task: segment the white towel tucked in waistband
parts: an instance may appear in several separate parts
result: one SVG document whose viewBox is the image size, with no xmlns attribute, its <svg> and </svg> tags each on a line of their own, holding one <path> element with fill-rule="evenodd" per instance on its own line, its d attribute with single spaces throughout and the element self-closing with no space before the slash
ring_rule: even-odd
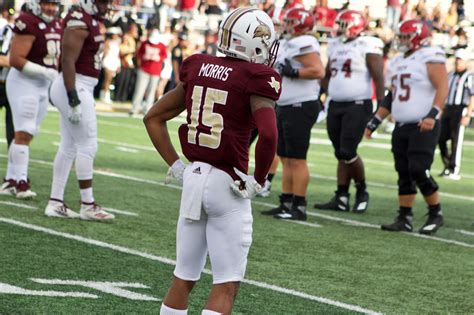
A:
<svg viewBox="0 0 474 315">
<path fill-rule="evenodd" d="M 203 193 L 208 176 L 212 166 L 206 163 L 200 162 L 193 162 L 188 165 L 185 170 L 183 176 L 183 189 L 181 199 L 180 216 L 192 220 L 200 220 L 202 204 Z"/>
</svg>

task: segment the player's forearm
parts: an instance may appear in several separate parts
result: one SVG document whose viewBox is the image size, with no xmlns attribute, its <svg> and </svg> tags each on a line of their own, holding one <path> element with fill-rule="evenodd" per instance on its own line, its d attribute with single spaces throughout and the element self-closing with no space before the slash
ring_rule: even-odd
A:
<svg viewBox="0 0 474 315">
<path fill-rule="evenodd" d="M 383 107 L 379 107 L 375 114 L 380 120 L 381 121 L 383 121 L 390 113 L 390 112 L 387 108 Z"/>
<path fill-rule="evenodd" d="M 68 91 L 69 92 L 75 89 L 75 80 L 76 70 L 75 63 L 69 60 L 63 56 L 62 65 L 62 69 L 64 80 L 64 84 L 67 92 Z"/>
<path fill-rule="evenodd" d="M 254 177 L 259 184 L 263 185 L 274 158 L 276 151 L 278 133 L 276 126 L 276 116 L 273 108 L 262 108 L 252 113 L 259 132 L 259 137 L 256 145 L 255 154 L 255 166 Z"/>
<path fill-rule="evenodd" d="M 312 67 L 306 67 L 298 70 L 299 74 L 299 79 L 307 79 L 309 80 L 320 79 L 324 78 L 325 73 L 324 68 Z"/>
<path fill-rule="evenodd" d="M 445 101 L 448 95 L 448 87 L 446 83 L 446 86 L 442 85 L 437 89 L 436 90 L 435 96 L 433 100 L 433 107 L 438 107 L 441 111 L 444 109 L 445 105 Z"/>
<path fill-rule="evenodd" d="M 147 119 L 145 116 L 144 121 L 149 136 L 153 144 L 157 151 L 166 163 L 170 166 L 177 160 L 180 158 L 173 146 L 169 135 L 166 122 L 158 122 L 154 119 Z"/>
</svg>

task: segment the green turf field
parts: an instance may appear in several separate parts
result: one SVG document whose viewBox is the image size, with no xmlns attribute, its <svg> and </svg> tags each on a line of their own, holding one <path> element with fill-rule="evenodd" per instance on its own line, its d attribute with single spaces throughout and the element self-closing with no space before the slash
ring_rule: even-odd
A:
<svg viewBox="0 0 474 315">
<path fill-rule="evenodd" d="M 461 181 L 437 179 L 441 189 L 446 225 L 433 237 L 420 237 L 416 232 L 395 234 L 381 231 L 378 225 L 391 222 L 396 215 L 397 205 L 396 175 L 394 171 L 388 134 L 384 134 L 370 142 L 364 140 L 359 151 L 365 162 L 371 200 L 369 211 L 362 215 L 313 210 L 310 206 L 317 201 L 325 201 L 331 197 L 335 188 L 335 161 L 323 125 L 316 125 L 308 158 L 312 175 L 308 198 L 309 218 L 305 223 L 280 221 L 260 215 L 260 211 L 277 203 L 280 184 L 280 174 L 275 177 L 271 197 L 254 201 L 254 241 L 250 252 L 246 280 L 242 285 L 234 310 L 234 314 L 300 314 L 365 313 L 413 314 L 430 313 L 474 313 L 474 131 L 470 128 L 466 134 Z M 40 134 L 33 142 L 30 152 L 30 179 L 39 197 L 32 201 L 21 201 L 0 195 L 0 314 L 24 313 L 152 313 L 157 314 L 171 280 L 175 255 L 175 228 L 180 198 L 180 187 L 162 185 L 167 168 L 152 147 L 141 120 L 107 115 L 99 115 L 99 150 L 95 165 L 94 185 L 96 201 L 115 212 L 117 217 L 114 223 L 108 224 L 49 218 L 42 215 L 49 195 L 52 173 L 52 164 L 59 140 L 59 121 L 57 112 L 49 112 Z M 210 265 L 191 297 L 190 314 L 200 314 L 211 284 Z M 65 201 L 76 211 L 79 207 L 79 194 L 74 172 L 70 177 Z M 414 211 L 414 228 L 418 229 L 425 222 L 426 207 L 419 196 Z M 6 166 L 6 145 L 3 141 L 0 145 L 0 173 L 4 173 Z M 438 155 L 433 167 L 433 173 L 439 173 L 441 165 Z M 168 123 L 174 134 L 182 119 Z M 0 124 L 0 139 L 4 140 L 4 125 Z"/>
</svg>

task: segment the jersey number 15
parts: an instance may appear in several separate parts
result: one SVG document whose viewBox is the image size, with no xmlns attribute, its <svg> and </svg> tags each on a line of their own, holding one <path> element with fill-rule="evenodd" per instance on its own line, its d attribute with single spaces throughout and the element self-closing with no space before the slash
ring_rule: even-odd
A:
<svg viewBox="0 0 474 315">
<path fill-rule="evenodd" d="M 215 149 L 219 147 L 221 142 L 221 134 L 224 128 L 224 122 L 223 117 L 221 114 L 213 112 L 214 106 L 215 104 L 224 105 L 226 104 L 228 92 L 227 91 L 211 88 L 207 88 L 204 94 L 204 87 L 195 85 L 193 91 L 192 96 L 191 121 L 188 125 L 188 142 L 192 144 L 197 144 L 195 140 L 199 139 L 199 146 Z M 210 129 L 210 133 L 204 133 L 196 128 L 200 125 Z M 200 124 L 199 120 L 200 115 L 202 118 Z M 204 98 L 203 106 L 201 106 L 202 100 Z"/>
</svg>

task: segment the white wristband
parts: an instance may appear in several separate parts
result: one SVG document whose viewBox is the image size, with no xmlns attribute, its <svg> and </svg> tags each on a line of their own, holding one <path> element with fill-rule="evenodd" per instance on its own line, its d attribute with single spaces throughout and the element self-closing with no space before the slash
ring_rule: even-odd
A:
<svg viewBox="0 0 474 315">
<path fill-rule="evenodd" d="M 44 78 L 46 73 L 47 68 L 38 64 L 28 61 L 27 61 L 23 68 L 21 72 L 26 75 L 29 76 L 39 78 Z"/>
</svg>

